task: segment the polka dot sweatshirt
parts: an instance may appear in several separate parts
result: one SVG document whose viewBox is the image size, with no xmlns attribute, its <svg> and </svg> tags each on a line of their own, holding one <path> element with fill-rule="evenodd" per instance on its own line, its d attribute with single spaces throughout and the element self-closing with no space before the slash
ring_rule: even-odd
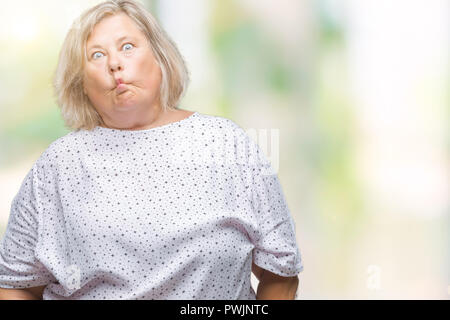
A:
<svg viewBox="0 0 450 320">
<path fill-rule="evenodd" d="M 300 252 L 296 244 L 295 225 L 288 208 L 277 176 L 259 145 L 236 123 L 226 118 L 195 112 L 185 119 L 154 128 L 142 130 L 120 130 L 97 126 L 92 130 L 76 130 L 52 142 L 33 165 L 12 202 L 8 224 L 0 246 L 0 288 L 25 288 L 46 285 L 42 299 L 171 299 L 198 299 L 255 300 L 256 296 L 251 284 L 251 261 L 262 268 L 282 276 L 294 276 L 303 270 Z"/>
</svg>

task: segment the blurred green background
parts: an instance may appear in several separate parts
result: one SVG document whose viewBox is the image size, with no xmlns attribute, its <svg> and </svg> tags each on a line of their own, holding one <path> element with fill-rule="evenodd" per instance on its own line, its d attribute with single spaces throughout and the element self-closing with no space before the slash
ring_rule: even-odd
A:
<svg viewBox="0 0 450 320">
<path fill-rule="evenodd" d="M 151 11 L 178 46 L 188 65 L 192 81 L 180 108 L 230 118 L 244 128 L 279 130 L 279 177 L 296 226 L 297 238 L 305 270 L 300 274 L 299 299 L 448 299 L 450 295 L 449 187 L 450 147 L 449 49 L 450 41 L 450 2 L 443 0 L 382 1 L 280 0 L 169 0 L 140 1 Z M 4 27 L 0 31 L 0 197 L 0 235 L 4 233 L 12 200 L 31 166 L 50 143 L 69 132 L 64 126 L 53 96 L 51 78 L 64 37 L 72 21 L 85 9 L 102 1 L 18 1 L 2 3 L 0 18 Z"/>
</svg>

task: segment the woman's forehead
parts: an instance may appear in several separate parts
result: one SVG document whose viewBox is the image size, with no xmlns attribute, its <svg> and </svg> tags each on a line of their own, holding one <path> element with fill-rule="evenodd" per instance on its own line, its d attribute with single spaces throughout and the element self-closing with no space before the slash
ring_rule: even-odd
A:
<svg viewBox="0 0 450 320">
<path fill-rule="evenodd" d="M 108 41 L 112 38 L 117 39 L 125 37 L 141 38 L 144 36 L 141 31 L 133 20 L 124 13 L 120 13 L 112 16 L 105 17 L 93 28 L 92 32 L 88 38 L 87 43 L 88 45 L 93 46 L 99 45 L 101 44 L 96 42 Z"/>
</svg>

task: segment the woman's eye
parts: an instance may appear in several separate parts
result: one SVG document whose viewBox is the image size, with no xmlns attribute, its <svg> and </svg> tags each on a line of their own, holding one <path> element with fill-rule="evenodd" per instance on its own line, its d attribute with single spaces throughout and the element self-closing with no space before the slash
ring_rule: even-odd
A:
<svg viewBox="0 0 450 320">
<path fill-rule="evenodd" d="M 132 46 L 134 46 L 130 43 L 125 43 L 127 44 L 124 44 L 123 48 L 127 46 L 127 45 Z"/>
<path fill-rule="evenodd" d="M 95 60 L 96 58 L 96 54 L 102 54 L 100 52 L 95 52 L 92 56 Z"/>
<path fill-rule="evenodd" d="M 131 43 L 126 43 L 121 47 L 125 50 L 129 50 L 134 47 Z M 103 53 L 102 53 L 98 51 L 92 54 L 92 58 L 97 59 L 102 57 Z"/>
</svg>

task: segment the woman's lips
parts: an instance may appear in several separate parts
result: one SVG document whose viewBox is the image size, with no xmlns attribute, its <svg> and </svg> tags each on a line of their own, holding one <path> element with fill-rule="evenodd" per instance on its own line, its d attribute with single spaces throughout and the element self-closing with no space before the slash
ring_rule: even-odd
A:
<svg viewBox="0 0 450 320">
<path fill-rule="evenodd" d="M 119 95 L 127 90 L 128 90 L 128 88 L 126 84 L 122 83 L 118 84 L 115 90 L 117 95 Z"/>
</svg>

